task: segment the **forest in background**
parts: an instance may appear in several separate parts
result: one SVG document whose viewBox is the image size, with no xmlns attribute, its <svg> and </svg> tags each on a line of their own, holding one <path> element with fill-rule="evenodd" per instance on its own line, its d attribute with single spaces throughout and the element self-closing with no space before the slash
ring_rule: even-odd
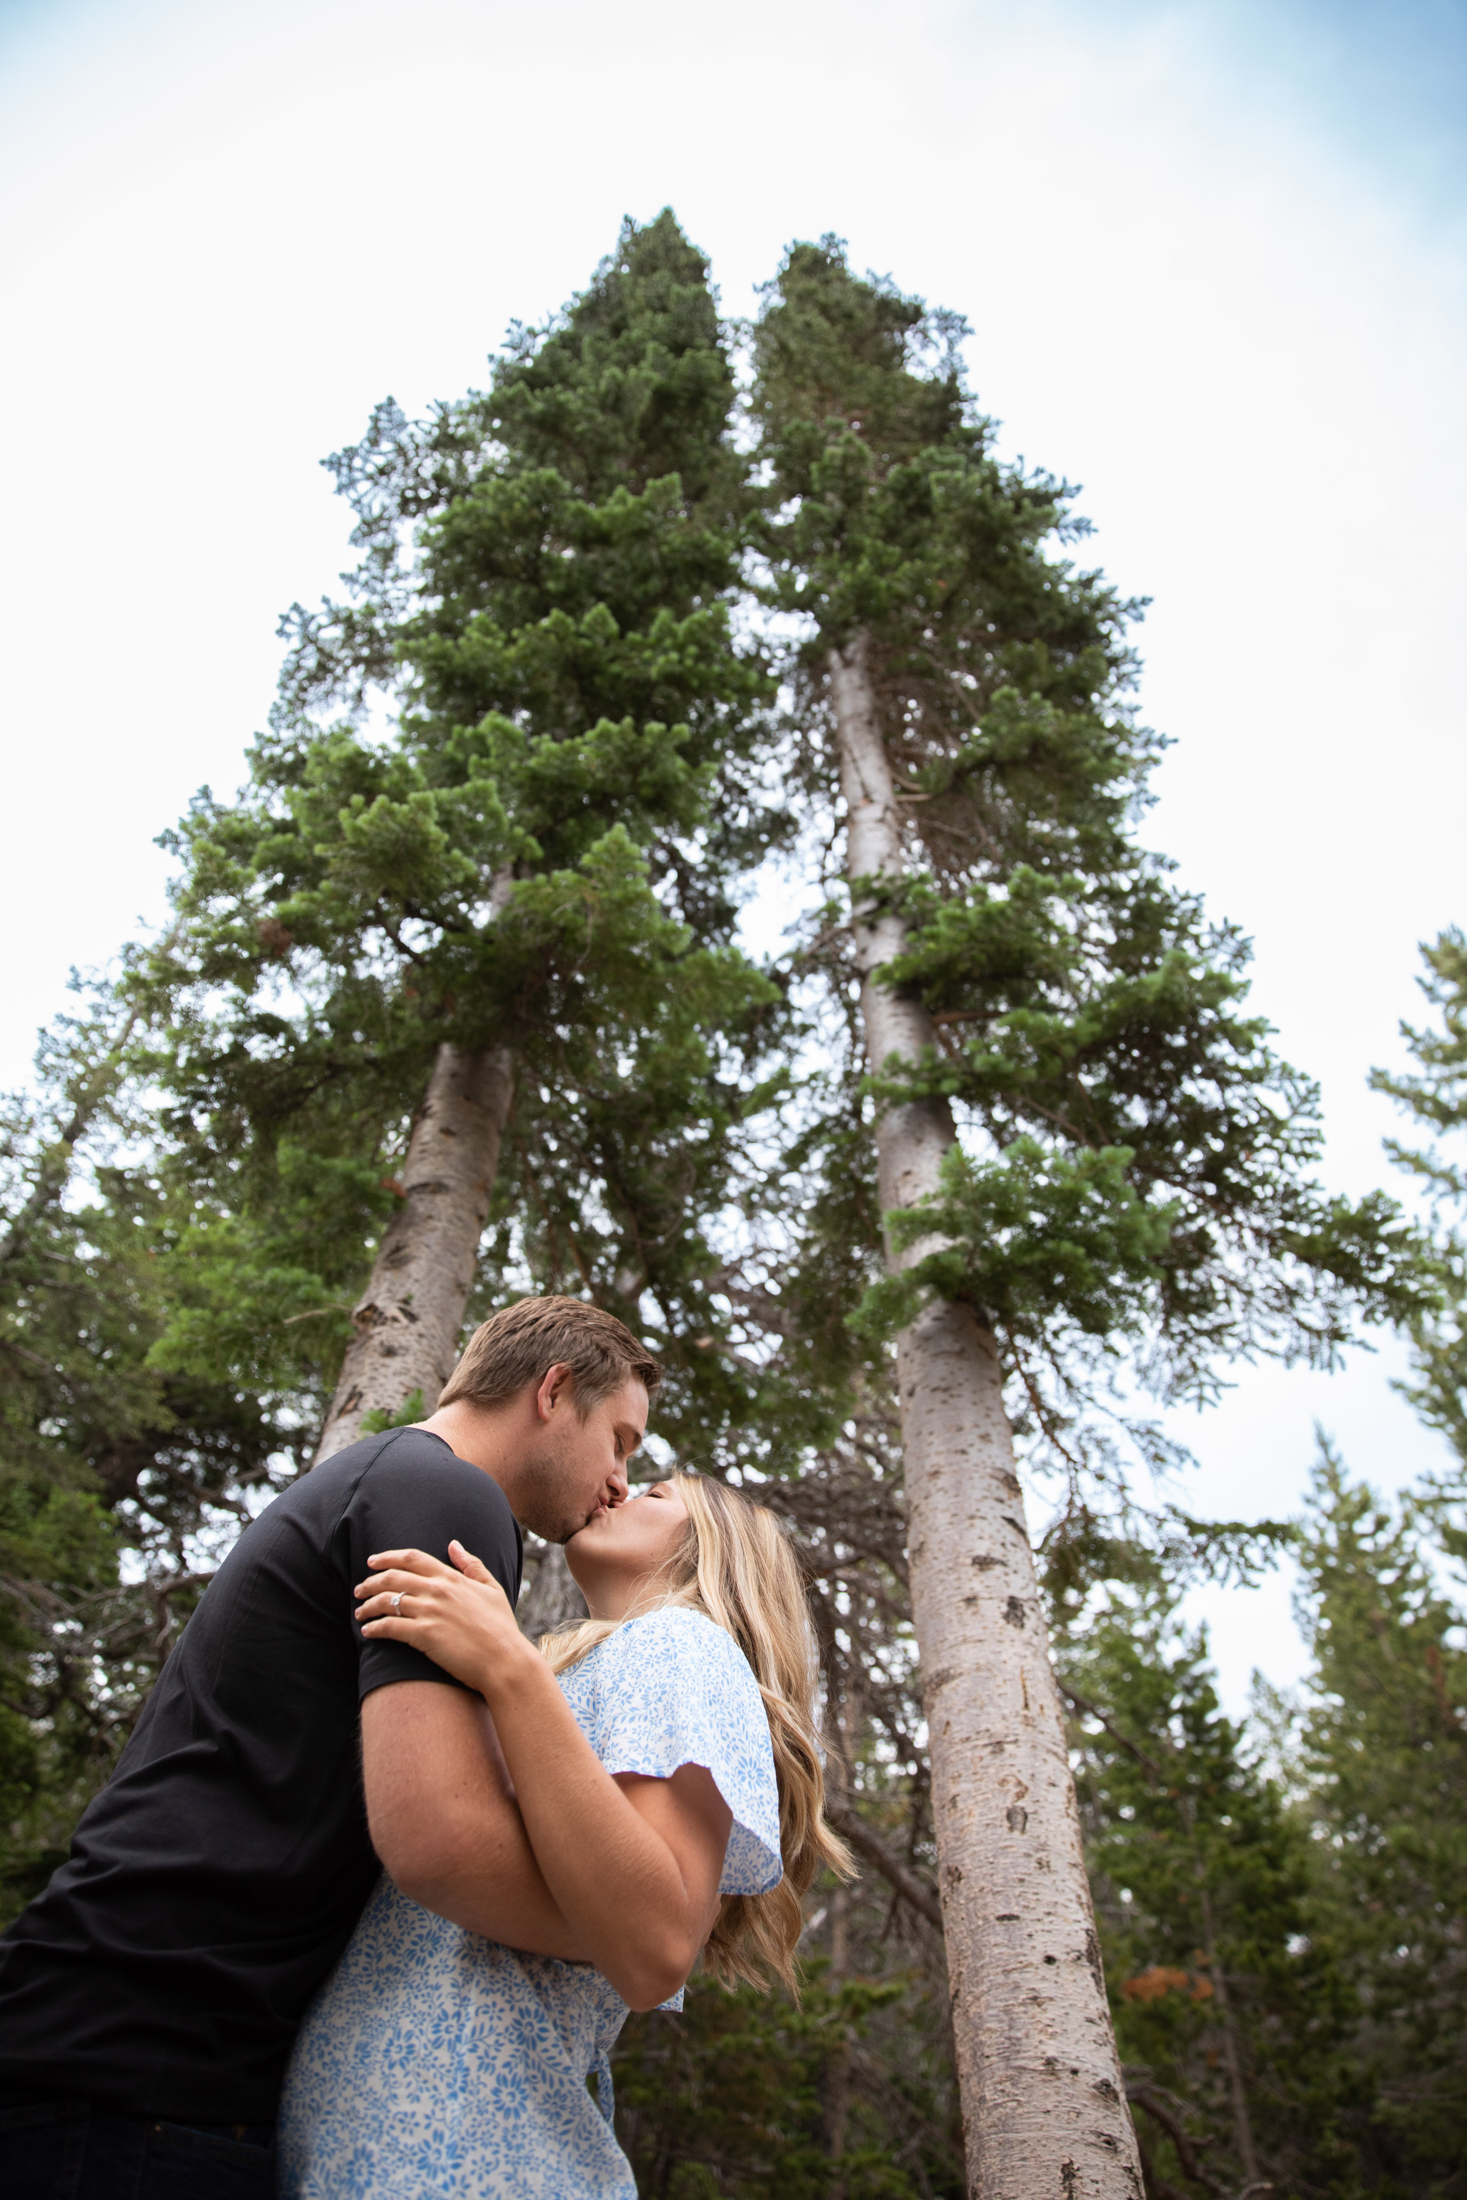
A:
<svg viewBox="0 0 1467 2200">
<path fill-rule="evenodd" d="M 1384 1193 L 1351 1205 L 1317 1187 L 1318 1098 L 1246 1011 L 1246 947 L 1144 849 L 1146 778 L 1160 745 L 1133 717 L 1129 607 L 1074 557 L 1085 532 L 1063 482 L 1003 466 L 960 378 L 961 323 L 850 272 L 835 241 L 792 248 L 753 330 L 720 325 L 702 261 L 668 216 L 624 236 L 585 294 L 545 330 L 516 330 L 488 387 L 411 423 L 389 401 L 335 466 L 362 559 L 343 602 L 290 615 L 279 702 L 235 802 L 202 796 L 176 831 L 176 917 L 59 1018 L 4 1126 L 0 1336 L 6 1374 L 0 1484 L 0 1867 L 8 1916 L 44 1883 L 222 1551 L 317 1450 L 382 1237 L 411 1211 L 410 1141 L 441 1048 L 509 1064 L 467 1323 L 528 1290 L 584 1292 L 633 1323 L 668 1364 L 660 1456 L 758 1488 L 800 1535 L 821 1633 L 835 1813 L 862 1860 L 859 1883 L 812 1894 L 802 2003 L 695 1985 L 685 2017 L 635 2019 L 618 2059 L 619 2127 L 646 2194 L 947 2195 L 964 2191 L 921 1672 L 914 1641 L 893 1338 L 927 1300 L 981 1306 L 1001 1344 L 1006 1403 L 1040 1521 L 1035 1560 L 1063 1699 L 1109 1997 L 1150 2194 L 1467 2194 L 1467 1652 L 1453 1566 L 1467 1551 L 1460 1472 L 1384 1503 L 1349 1456 L 1323 1452 L 1304 1519 L 1205 1525 L 1155 1498 L 1150 1469 L 1179 1463 L 1140 1399 L 1206 1396 L 1231 1353 L 1270 1351 L 1328 1365 L 1364 1321 L 1398 1321 L 1414 1340 L 1414 1404 L 1465 1461 L 1461 1222 L 1467 945 L 1454 934 L 1430 947 L 1413 1076 L 1392 1081 L 1420 1225 Z M 1245 1579 L 1292 1553 L 1312 1678 L 1230 1723 L 1180 1601 L 1197 1578 Z M 843 877 L 827 652 L 858 626 L 869 646 L 909 853 L 901 881 Z M 947 1108 L 958 1130 L 911 1262 L 887 1269 L 874 1127 L 881 1110 Z M 860 1028 L 862 929 L 900 928 L 881 965 L 931 1021 L 920 1074 L 871 1075 Z M 422 1412 L 422 1385 L 357 1411 L 365 1428 Z M 542 1558 L 525 1594 L 541 1625 L 557 1584 Z"/>
</svg>

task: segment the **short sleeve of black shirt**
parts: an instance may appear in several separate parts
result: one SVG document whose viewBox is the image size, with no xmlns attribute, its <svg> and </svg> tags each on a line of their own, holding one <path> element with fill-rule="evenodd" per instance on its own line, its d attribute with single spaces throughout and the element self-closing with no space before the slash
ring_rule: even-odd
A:
<svg viewBox="0 0 1467 2200">
<path fill-rule="evenodd" d="M 414 1680 L 459 1685 L 416 1648 L 362 1638 L 352 1592 L 373 1553 L 413 1546 L 447 1562 L 449 1540 L 458 1538 L 516 1599 L 522 1558 L 519 1532 L 499 1487 L 435 1435 L 405 1428 L 360 1441 L 298 1479 L 246 1529 L 213 1578 L 163 1670 L 111 1779 L 81 1818 L 68 1862 L 0 1939 L 0 2084 L 39 2095 L 82 2095 L 127 2114 L 221 2123 L 272 2121 L 289 2050 L 306 2004 L 341 1955 L 381 1869 L 369 1838 L 359 1754 L 359 1700 L 384 1684 Z"/>
<path fill-rule="evenodd" d="M 448 1543 L 456 1538 L 497 1578 L 513 1603 L 517 1598 L 522 1560 L 522 1538 L 504 1497 L 485 1473 L 454 1456 L 439 1438 L 406 1429 L 360 1479 L 341 1517 L 340 1529 L 352 1583 L 367 1579 L 370 1555 L 413 1547 L 449 1564 Z M 460 1684 L 419 1650 L 400 1642 L 362 1638 L 359 1633 L 359 1697 L 387 1683 L 419 1679 Z"/>
</svg>

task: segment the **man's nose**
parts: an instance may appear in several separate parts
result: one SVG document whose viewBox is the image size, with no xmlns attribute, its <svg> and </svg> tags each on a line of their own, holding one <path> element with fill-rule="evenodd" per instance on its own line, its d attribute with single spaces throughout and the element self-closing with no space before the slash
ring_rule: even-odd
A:
<svg viewBox="0 0 1467 2200">
<path fill-rule="evenodd" d="M 624 1463 L 618 1462 L 613 1468 L 608 1478 L 606 1487 L 607 1491 L 606 1502 L 611 1508 L 627 1502 L 629 1489 L 627 1473 Z"/>
</svg>

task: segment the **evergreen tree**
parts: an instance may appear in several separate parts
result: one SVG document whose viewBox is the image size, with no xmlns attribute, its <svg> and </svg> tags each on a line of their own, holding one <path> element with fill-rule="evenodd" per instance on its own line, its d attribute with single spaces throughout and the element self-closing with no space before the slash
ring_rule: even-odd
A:
<svg viewBox="0 0 1467 2200">
<path fill-rule="evenodd" d="M 1150 1554 L 1137 1554 L 1133 1587 L 1110 1589 L 1061 1650 L 1060 1668 L 1076 1717 L 1071 1733 L 1079 1755 L 1078 1790 L 1112 1999 L 1151 2200 L 1179 2192 L 1229 2193 L 1270 2190 L 1307 2196 L 1341 2193 L 1350 2150 L 1337 2133 L 1351 1995 L 1326 1939 L 1311 1930 L 1309 1834 L 1238 1728 L 1220 1712 L 1204 1632 L 1188 1632 L 1178 1617 L 1183 1579 L 1160 1572 Z"/>
<path fill-rule="evenodd" d="M 339 1449 L 372 1420 L 429 1409 L 456 1353 L 491 1206 L 501 1225 L 479 1300 L 517 1279 L 587 1291 L 640 1325 L 707 1391 L 740 1387 L 693 1344 L 722 1324 L 702 1282 L 704 1206 L 719 1204 L 746 1050 L 773 994 L 732 947 L 730 879 L 780 828 L 757 782 L 767 675 L 730 623 L 740 570 L 744 467 L 727 434 L 733 382 L 703 264 L 668 213 L 644 230 L 630 224 L 589 290 L 545 331 L 517 331 L 489 386 L 415 424 L 384 404 L 363 443 L 332 462 L 358 517 L 354 602 L 295 617 L 280 706 L 239 804 L 200 801 L 181 834 L 180 934 L 158 980 L 185 1007 L 161 1075 L 176 1094 L 175 1130 L 193 1145 L 199 1212 L 188 1245 L 194 1283 L 160 1357 L 183 1371 L 224 1364 L 265 1377 L 269 1358 L 336 1383 L 323 1450 Z M 376 739 L 365 714 L 375 691 L 395 706 L 396 730 Z"/>
<path fill-rule="evenodd" d="M 933 2024 L 906 1980 L 829 1982 L 819 1962 L 811 1964 L 798 2009 L 783 1995 L 731 1994 L 695 1980 L 682 2016 L 633 2019 L 617 2059 L 617 2129 L 647 2199 L 684 2200 L 714 2192 L 734 2200 L 759 2200 L 775 2192 L 784 2200 L 912 2200 L 938 2193 L 956 2200 L 964 2184 L 942 2117 L 943 2095 L 950 2091 L 941 2053 L 931 2055 Z M 851 2072 L 850 2096 L 838 2128 L 832 2124 L 829 2073 L 838 2061 Z"/>
<path fill-rule="evenodd" d="M 1399 1264 L 1408 1244 L 1387 1201 L 1330 1202 L 1307 1179 L 1320 1139 L 1313 1091 L 1276 1062 L 1242 1007 L 1242 943 L 1212 926 L 1132 836 L 1156 746 L 1126 709 L 1128 605 L 1058 553 L 1079 531 L 1063 484 L 999 465 L 957 370 L 958 322 L 851 272 L 832 239 L 791 249 L 756 329 L 756 405 L 770 490 L 770 597 L 804 629 L 795 665 L 800 777 L 813 815 L 845 818 L 846 915 L 832 906 L 810 953 L 849 1016 L 875 1096 L 875 1174 L 891 1275 L 867 1297 L 866 1315 L 895 1327 L 913 1606 L 924 1671 L 943 1907 L 972 2184 L 986 2194 L 1131 2191 L 1138 2171 L 1106 2014 L 1057 1697 L 1048 1659 L 1003 1394 L 1064 1443 L 1066 1418 L 1130 1343 L 1160 1388 L 1206 1395 L 1219 1352 L 1270 1348 L 1329 1363 L 1357 1308 L 1379 1317 L 1414 1303 Z M 831 1119 L 845 1146 L 861 1114 L 848 1095 Z"/>
<path fill-rule="evenodd" d="M 4 1107 L 0 1194 L 0 1622 L 0 1920 L 22 1907 L 66 1854 L 73 1821 L 109 1773 L 139 1707 L 223 1545 L 298 1459 L 298 1431 L 284 1401 L 259 1398 L 219 1378 L 164 1375 L 148 1359 L 167 1323 L 170 1258 L 184 1219 L 154 1164 L 140 1095 L 126 1084 L 127 1047 L 139 1028 L 126 970 L 117 988 L 99 987 L 86 1012 L 61 1019 L 42 1045 L 35 1092 Z"/>
<path fill-rule="evenodd" d="M 1418 983 L 1438 1018 L 1431 1028 L 1402 1023 L 1401 1032 L 1419 1067 L 1403 1077 L 1374 1071 L 1372 1086 L 1396 1099 L 1431 1139 L 1447 1141 L 1424 1149 L 1389 1140 L 1386 1149 L 1425 1193 L 1437 1216 L 1444 1258 L 1445 1304 L 1428 1310 L 1412 1324 L 1416 1353 L 1416 1378 L 1406 1392 L 1424 1420 L 1444 1435 L 1461 1461 L 1467 1466 L 1467 1246 L 1462 1219 L 1467 1199 L 1467 1171 L 1453 1155 L 1451 1141 L 1467 1127 L 1467 938 L 1453 927 L 1423 950 L 1427 973 Z"/>
<path fill-rule="evenodd" d="M 1317 1668 L 1304 1718 L 1305 1759 L 1317 1832 L 1314 1931 L 1332 1944 L 1361 2011 L 1350 2051 L 1356 2112 L 1350 2122 L 1363 2189 L 1440 2200 L 1467 2193 L 1467 1737 L 1467 1611 L 1443 1589 L 1434 1560 L 1434 1508 L 1410 1497 L 1389 1509 L 1367 1485 L 1350 1483 L 1334 1455 L 1325 1451 L 1300 1552 L 1300 1610 Z"/>
</svg>

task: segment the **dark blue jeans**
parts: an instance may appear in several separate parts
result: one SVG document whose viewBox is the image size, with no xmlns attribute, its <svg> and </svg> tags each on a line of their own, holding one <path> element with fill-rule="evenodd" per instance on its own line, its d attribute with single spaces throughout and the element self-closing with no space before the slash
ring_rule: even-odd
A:
<svg viewBox="0 0 1467 2200">
<path fill-rule="evenodd" d="M 0 2089 L 0 2192 L 9 2200 L 272 2200 L 274 2128 L 270 2126 L 192 2125 L 110 2114 L 83 2100 L 44 2100 Z"/>
</svg>

